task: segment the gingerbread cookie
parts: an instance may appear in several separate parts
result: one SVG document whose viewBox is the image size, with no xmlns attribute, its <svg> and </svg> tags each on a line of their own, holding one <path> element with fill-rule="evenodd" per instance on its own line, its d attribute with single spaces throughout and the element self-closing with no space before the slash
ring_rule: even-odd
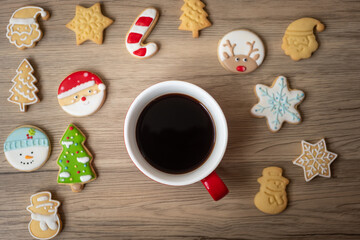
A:
<svg viewBox="0 0 360 240">
<path fill-rule="evenodd" d="M 76 41 L 77 45 L 80 45 L 87 40 L 91 40 L 96 43 L 101 45 L 103 42 L 103 32 L 107 27 L 113 23 L 113 20 L 109 18 L 104 16 L 101 12 L 101 8 L 100 3 L 95 3 L 91 8 L 85 8 L 79 5 L 76 6 L 76 14 L 74 18 L 65 26 L 76 33 Z"/>
<path fill-rule="evenodd" d="M 29 231 L 32 237 L 39 239 L 51 239 L 58 235 L 62 227 L 62 223 L 60 219 L 60 216 L 58 212 L 58 207 L 60 206 L 60 202 L 52 199 L 51 193 L 47 191 L 44 192 L 40 192 L 33 195 L 30 198 L 31 205 L 26 208 L 31 214 L 31 220 L 28 226 Z"/>
<path fill-rule="evenodd" d="M 57 182 L 61 184 L 65 184 L 70 185 L 73 192 L 78 192 L 82 191 L 85 183 L 88 183 L 96 179 L 96 174 L 92 166 L 92 162 L 93 158 L 90 152 L 84 145 L 86 138 L 84 134 L 73 124 L 70 124 L 67 129 L 60 141 L 60 143 L 62 146 L 62 151 L 58 159 L 57 163 L 60 168 Z"/>
<path fill-rule="evenodd" d="M 260 191 L 256 195 L 254 199 L 255 206 L 261 211 L 265 213 L 272 214 L 278 214 L 286 209 L 288 200 L 287 201 L 286 187 L 289 183 L 288 179 L 282 176 L 283 169 L 277 167 L 268 167 L 263 170 L 262 175 L 264 175 L 257 180 L 260 184 Z"/>
<path fill-rule="evenodd" d="M 34 84 L 38 81 L 33 75 L 34 70 L 26 58 L 20 64 L 16 71 L 17 72 L 16 76 L 12 79 L 13 85 L 11 89 L 9 90 L 11 94 L 8 101 L 19 105 L 21 113 L 27 111 L 26 106 L 40 102 L 40 101 L 36 94 L 38 92 L 38 88 Z"/>
<path fill-rule="evenodd" d="M 34 47 L 38 41 L 42 38 L 42 32 L 36 18 L 40 15 L 43 20 L 48 20 L 50 16 L 48 12 L 43 9 L 39 7 L 33 6 L 27 6 L 18 9 L 13 13 L 11 17 L 7 26 L 7 33 L 6 35 L 9 40 L 11 44 L 15 45 L 18 49 L 22 49 Z"/>
<path fill-rule="evenodd" d="M 86 71 L 78 71 L 67 76 L 61 83 L 58 89 L 58 101 L 63 110 L 71 115 L 79 117 L 84 116 L 90 115 L 94 113 L 100 109 L 103 104 L 106 97 L 106 88 L 104 84 L 100 78 L 96 75 L 90 72 Z"/>
<path fill-rule="evenodd" d="M 263 43 L 259 37 L 254 33 L 248 30 L 243 29 L 231 31 L 227 34 L 219 41 L 217 53 L 219 61 L 224 68 L 230 72 L 240 74 L 244 74 L 252 72 L 258 68 L 262 63 L 265 57 L 265 48 Z"/>
<path fill-rule="evenodd" d="M 184 5 L 180 8 L 183 13 L 180 18 L 181 22 L 181 24 L 178 29 L 181 30 L 188 31 L 192 31 L 192 35 L 194 39 L 199 37 L 199 30 L 209 27 L 212 25 L 207 18 L 208 16 L 207 12 L 203 9 L 206 5 L 200 0 L 184 0 Z"/>
<path fill-rule="evenodd" d="M 311 54 L 316 51 L 318 47 L 318 42 L 317 44 L 316 38 L 313 32 L 315 26 L 317 32 L 321 32 L 326 28 L 320 21 L 313 18 L 302 18 L 293 22 L 288 26 L 284 36 L 282 40 L 282 48 L 287 56 L 288 55 L 295 61 L 302 59 L 310 58 Z"/>
<path fill-rule="evenodd" d="M 51 148 L 50 142 L 48 137 L 44 131 L 34 126 L 27 125 L 16 128 L 11 133 L 7 138 L 4 144 L 4 150 L 5 156 L 10 165 L 17 169 L 21 171 L 33 171 L 43 166 L 50 156 Z"/>
<path fill-rule="evenodd" d="M 300 166 L 304 169 L 304 174 L 306 182 L 308 182 L 318 175 L 324 177 L 331 178 L 330 164 L 337 158 L 337 154 L 327 150 L 325 141 L 326 140 L 322 139 L 315 144 L 311 144 L 305 141 L 301 141 L 302 149 L 302 153 L 297 159 L 293 160 L 293 164 Z"/>
<path fill-rule="evenodd" d="M 302 102 L 305 96 L 303 92 L 299 90 L 293 90 L 289 88 L 287 80 L 284 76 L 280 76 L 276 78 L 271 87 L 265 86 L 267 85 L 257 84 L 255 87 L 255 93 L 260 101 L 251 109 L 251 114 L 256 117 L 262 118 L 265 117 L 267 118 L 267 124 L 271 132 L 275 132 L 279 131 L 284 121 L 293 124 L 297 124 L 301 122 L 301 117 L 297 109 L 298 104 Z"/>
<path fill-rule="evenodd" d="M 151 43 L 143 44 L 147 37 L 151 32 L 155 25 L 159 17 L 159 12 L 154 8 L 147 8 L 136 18 L 129 31 L 126 36 L 125 43 L 127 49 L 130 54 L 135 57 L 143 59 L 148 58 L 154 55 L 158 51 L 158 47 L 156 43 Z"/>
</svg>

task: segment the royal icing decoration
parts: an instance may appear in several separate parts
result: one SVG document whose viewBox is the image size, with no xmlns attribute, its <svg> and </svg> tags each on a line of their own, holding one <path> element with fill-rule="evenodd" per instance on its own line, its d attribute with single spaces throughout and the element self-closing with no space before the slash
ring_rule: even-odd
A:
<svg viewBox="0 0 360 240">
<path fill-rule="evenodd" d="M 18 9 L 13 13 L 11 17 L 7 26 L 7 33 L 6 35 L 9 40 L 11 44 L 15 45 L 18 49 L 22 49 L 34 47 L 37 42 L 42 38 L 42 33 L 38 23 L 37 22 L 37 17 L 40 16 L 43 20 L 47 20 L 50 16 L 48 12 L 43 9 L 39 7 L 31 6 L 27 6 Z"/>
<path fill-rule="evenodd" d="M 90 115 L 94 113 L 101 108 L 106 96 L 105 86 L 101 79 L 96 75 L 90 72 L 86 71 L 78 71 L 67 76 L 61 83 L 58 90 L 58 101 L 63 110 L 71 115 L 79 117 L 84 116 Z M 70 144 L 71 141 L 66 141 L 65 139 L 64 143 L 66 146 Z"/>
<path fill-rule="evenodd" d="M 251 110 L 252 115 L 256 117 L 266 117 L 268 126 L 271 131 L 275 132 L 279 131 L 283 123 L 286 122 L 294 124 L 298 124 L 301 120 L 301 116 L 297 110 L 297 105 L 302 102 L 305 96 L 303 92 L 299 90 L 291 90 L 288 86 L 287 79 L 283 76 L 278 76 L 271 87 L 266 86 L 258 83 L 255 87 L 255 92 L 259 100 L 259 101 Z"/>
<path fill-rule="evenodd" d="M 147 8 L 136 18 L 129 31 L 126 36 L 125 43 L 127 49 L 129 53 L 135 57 L 140 58 L 148 58 L 154 55 L 158 51 L 158 47 L 156 43 L 150 42 L 152 43 L 143 44 L 147 37 L 151 32 L 157 21 L 159 17 L 159 12 L 154 8 Z"/>
<path fill-rule="evenodd" d="M 31 214 L 31 220 L 28 226 L 29 231 L 32 237 L 39 239 L 51 239 L 58 235 L 59 231 L 60 233 L 62 223 L 61 222 L 60 217 L 57 211 L 59 206 L 60 206 L 60 202 L 55 200 L 51 199 L 51 192 L 40 192 L 31 196 L 30 199 L 31 205 L 26 208 Z"/>
<path fill-rule="evenodd" d="M 254 199 L 254 203 L 257 208 L 261 211 L 265 213 L 272 214 L 277 214 L 283 211 L 287 206 L 287 202 L 288 202 L 287 198 L 286 187 L 289 183 L 288 179 L 282 176 L 283 169 L 276 167 L 268 167 L 263 170 L 262 175 L 264 175 L 257 180 L 260 185 L 260 191 L 256 195 Z"/>
<path fill-rule="evenodd" d="M 96 174 L 92 166 L 92 157 L 89 151 L 84 145 L 86 139 L 83 133 L 74 125 L 70 124 L 67 129 L 62 138 L 60 142 L 63 148 L 63 149 L 58 159 L 57 164 L 59 165 L 60 169 L 57 182 L 61 184 L 69 184 L 73 192 L 80 192 L 82 189 L 84 184 L 96 179 Z M 69 138 L 74 143 L 69 145 L 69 147 L 61 143 L 68 141 Z"/>
<path fill-rule="evenodd" d="M 207 12 L 204 10 L 205 4 L 200 0 L 184 0 L 184 5 L 180 8 L 183 13 L 180 18 L 181 22 L 181 24 L 178 29 L 181 30 L 188 31 L 192 31 L 192 35 L 194 39 L 199 37 L 199 30 L 209 27 L 212 25 L 207 18 L 208 16 Z"/>
<path fill-rule="evenodd" d="M 217 49 L 218 58 L 222 66 L 227 70 L 234 73 L 240 74 L 244 74 L 252 72 L 258 68 L 262 63 L 265 57 L 265 48 L 263 43 L 259 37 L 254 33 L 248 30 L 234 30 L 225 35 L 220 41 L 218 45 L 218 51 Z"/>
<path fill-rule="evenodd" d="M 36 127 L 32 126 L 22 126 L 15 129 L 7 138 L 4 144 L 4 150 L 5 156 L 11 166 L 21 171 L 33 171 L 39 168 L 44 165 L 48 158 L 50 154 L 50 142 L 46 134 L 40 129 Z"/>
<path fill-rule="evenodd" d="M 316 26 L 316 31 L 320 32 L 324 31 L 325 27 L 319 20 L 312 18 L 301 18 L 291 23 L 287 28 L 282 40 L 282 49 L 284 50 L 285 54 L 290 56 L 292 60 L 297 61 L 303 59 L 310 58 L 313 52 L 317 51 L 318 45 L 315 35 L 314 36 L 313 30 Z"/>
<path fill-rule="evenodd" d="M 104 16 L 101 12 L 101 7 L 99 2 L 89 8 L 85 8 L 79 5 L 76 6 L 76 14 L 74 18 L 70 22 L 66 24 L 66 27 L 76 33 L 76 42 L 78 46 L 87 40 L 90 40 L 98 44 L 103 44 L 103 32 L 107 27 L 113 23 L 113 20 L 109 18 Z"/>
<path fill-rule="evenodd" d="M 293 160 L 293 164 L 300 166 L 304 169 L 304 174 L 306 182 L 308 182 L 318 175 L 324 177 L 331 178 L 330 165 L 337 157 L 337 154 L 327 150 L 325 140 L 323 139 L 315 144 L 311 144 L 305 141 L 301 141 L 302 149 L 302 153 L 297 159 Z"/>
<path fill-rule="evenodd" d="M 40 102 L 40 101 L 36 94 L 38 92 L 38 88 L 34 84 L 38 81 L 33 75 L 34 70 L 26 58 L 20 64 L 16 71 L 17 72 L 16 76 L 12 79 L 13 85 L 9 91 L 11 94 L 8 99 L 8 101 L 19 105 L 21 112 L 25 112 L 27 105 L 34 104 Z"/>
</svg>

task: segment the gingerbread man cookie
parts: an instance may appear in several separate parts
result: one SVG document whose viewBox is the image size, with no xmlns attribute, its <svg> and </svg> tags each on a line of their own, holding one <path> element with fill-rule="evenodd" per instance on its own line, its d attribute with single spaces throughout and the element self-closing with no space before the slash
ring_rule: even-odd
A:
<svg viewBox="0 0 360 240">
<path fill-rule="evenodd" d="M 51 239 L 58 235 L 62 227 L 62 223 L 60 219 L 60 216 L 58 212 L 58 207 L 60 206 L 60 202 L 52 199 L 51 193 L 47 191 L 44 192 L 40 192 L 33 195 L 30 198 L 31 205 L 26 208 L 31 214 L 31 220 L 28 226 L 29 231 L 32 237 L 39 239 Z"/>
<path fill-rule="evenodd" d="M 319 20 L 312 18 L 302 18 L 293 22 L 288 26 L 284 36 L 282 40 L 283 41 L 282 46 L 283 51 L 284 50 L 285 54 L 290 56 L 292 60 L 297 61 L 301 59 L 311 58 L 312 53 L 316 51 L 318 47 L 318 42 L 317 44 L 316 38 L 313 32 L 315 26 L 317 32 L 321 32 L 326 28 Z"/>
<path fill-rule="evenodd" d="M 288 199 L 287 201 L 286 187 L 289 183 L 289 180 L 282 176 L 283 169 L 277 167 L 266 167 L 262 173 L 262 177 L 258 178 L 258 182 L 260 183 L 260 191 L 256 195 L 254 199 L 255 206 L 261 211 L 265 213 L 272 214 L 277 214 L 283 211 L 287 206 Z"/>
<path fill-rule="evenodd" d="M 43 20 L 48 20 L 50 16 L 48 12 L 43 9 L 39 7 L 33 6 L 26 6 L 16 10 L 11 17 L 7 26 L 7 33 L 6 35 L 9 40 L 11 44 L 15 45 L 18 49 L 22 49 L 34 47 L 37 42 L 42 38 L 42 32 L 36 18 L 40 15 Z"/>
<path fill-rule="evenodd" d="M 219 61 L 224 68 L 230 72 L 240 74 L 244 74 L 252 72 L 258 68 L 262 63 L 265 57 L 265 48 L 263 43 L 259 37 L 254 33 L 248 30 L 243 29 L 231 31 L 227 34 L 219 41 L 217 53 Z"/>
</svg>

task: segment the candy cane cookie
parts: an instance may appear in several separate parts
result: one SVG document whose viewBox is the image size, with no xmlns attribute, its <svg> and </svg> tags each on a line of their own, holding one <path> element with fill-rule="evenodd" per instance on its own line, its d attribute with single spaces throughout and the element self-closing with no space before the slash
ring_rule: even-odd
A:
<svg viewBox="0 0 360 240">
<path fill-rule="evenodd" d="M 154 55 L 158 51 L 158 47 L 156 43 L 150 42 L 152 43 L 143 44 L 143 43 L 147 37 L 151 32 L 157 21 L 159 16 L 158 10 L 154 8 L 146 8 L 135 20 L 126 36 L 125 43 L 127 49 L 132 56 L 143 59 L 148 58 Z"/>
</svg>

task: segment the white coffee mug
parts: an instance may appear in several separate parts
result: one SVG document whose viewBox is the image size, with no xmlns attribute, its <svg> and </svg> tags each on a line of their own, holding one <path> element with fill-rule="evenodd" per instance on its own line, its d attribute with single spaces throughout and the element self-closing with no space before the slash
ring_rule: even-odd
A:
<svg viewBox="0 0 360 240">
<path fill-rule="evenodd" d="M 139 170 L 151 179 L 164 184 L 177 186 L 186 185 L 201 181 L 214 199 L 218 200 L 225 196 L 228 192 L 227 187 L 214 171 L 221 161 L 227 147 L 228 133 L 227 123 L 224 115 L 220 107 L 213 97 L 204 90 L 196 85 L 180 81 L 166 81 L 154 85 L 141 92 L 132 103 L 126 115 L 124 126 L 124 136 L 126 148 L 130 157 Z M 149 164 L 142 155 L 138 147 L 136 139 L 136 127 L 139 116 L 147 105 L 153 100 L 161 96 L 173 93 L 182 94 L 187 95 L 199 101 L 209 112 L 213 120 L 215 131 L 215 139 L 213 149 L 206 161 L 199 167 L 192 171 L 182 174 L 171 174 L 160 171 Z"/>
</svg>

